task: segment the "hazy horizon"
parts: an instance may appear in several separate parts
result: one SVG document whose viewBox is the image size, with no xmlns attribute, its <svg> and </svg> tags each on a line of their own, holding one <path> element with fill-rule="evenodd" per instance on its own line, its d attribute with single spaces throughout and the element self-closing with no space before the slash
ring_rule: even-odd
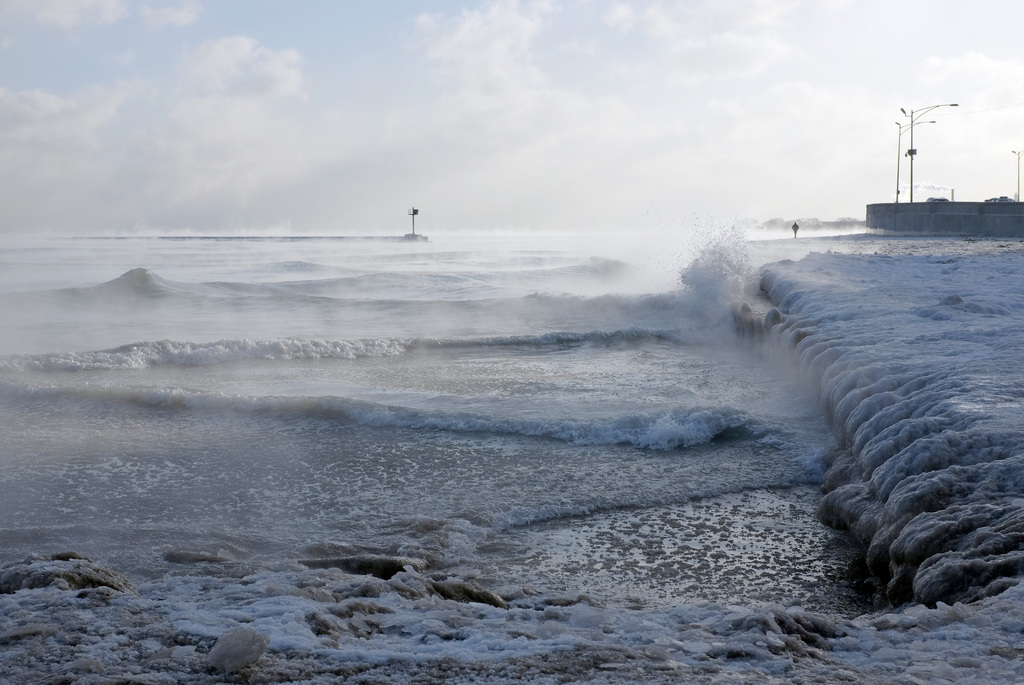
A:
<svg viewBox="0 0 1024 685">
<path fill-rule="evenodd" d="M 591 0 L 499 0 L 363 3 L 170 0 L 0 0 L 0 196 L 5 208 L 0 234 L 49 230 L 76 233 L 134 230 L 217 232 L 277 228 L 297 233 L 390 232 L 406 229 L 405 208 L 420 206 L 423 232 L 464 228 L 631 229 L 677 225 L 688 216 L 787 217 L 859 217 L 867 204 L 895 199 L 897 160 L 907 200 L 909 130 L 898 140 L 899 113 L 942 103 L 960 104 L 930 111 L 915 129 L 915 200 L 955 190 L 958 199 L 977 200 L 1015 193 L 1024 71 L 1011 23 L 976 19 L 1015 15 L 1016 6 L 1002 0 L 964 6 L 947 0 L 901 5 L 871 1 L 745 0 L 710 2 Z"/>
</svg>

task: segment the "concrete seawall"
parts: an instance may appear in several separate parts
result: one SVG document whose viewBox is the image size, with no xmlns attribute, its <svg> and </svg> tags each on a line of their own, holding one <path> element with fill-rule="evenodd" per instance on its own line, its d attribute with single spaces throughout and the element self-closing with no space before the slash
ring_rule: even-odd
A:
<svg viewBox="0 0 1024 685">
<path fill-rule="evenodd" d="M 887 234 L 916 235 L 957 235 L 1024 236 L 1024 203 L 1010 202 L 922 202 L 918 203 L 881 203 L 867 205 L 866 227 Z"/>
</svg>

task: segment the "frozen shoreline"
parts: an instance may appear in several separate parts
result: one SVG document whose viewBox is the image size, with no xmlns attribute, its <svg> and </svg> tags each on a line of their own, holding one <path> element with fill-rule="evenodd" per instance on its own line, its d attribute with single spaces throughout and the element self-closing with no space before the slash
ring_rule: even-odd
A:
<svg viewBox="0 0 1024 685">
<path fill-rule="evenodd" d="M 909 605 L 896 612 L 839 620 L 793 607 L 746 608 L 687 603 L 669 611 L 610 611 L 588 596 L 522 595 L 505 608 L 444 598 L 428 589 L 428 580 L 411 570 L 386 581 L 342 572 L 292 568 L 246 575 L 170 577 L 121 592 L 103 586 L 79 589 L 59 580 L 51 585 L 0 596 L 4 620 L 0 641 L 4 645 L 0 674 L 8 682 L 129 682 L 148 683 L 285 682 L 328 683 L 349 677 L 383 683 L 422 682 L 633 682 L 788 683 L 799 677 L 819 682 L 1017 682 L 1024 674 L 1019 636 L 1024 624 L 1024 594 L 1019 587 L 971 605 Z M 255 636 L 256 659 L 245 660 L 247 643 L 236 649 L 238 667 L 218 668 L 210 655 L 219 638 L 241 628 Z M 39 561 L 30 564 L 37 579 L 75 562 Z"/>
<path fill-rule="evenodd" d="M 819 518 L 832 527 L 850 531 L 867 546 L 867 568 L 882 581 L 892 604 L 970 601 L 997 594 L 1015 583 L 1024 569 L 1024 440 L 1019 428 L 1024 385 L 1018 341 L 1024 328 L 1024 261 L 1019 251 L 1002 254 L 949 256 L 811 255 L 797 264 L 772 265 L 763 270 L 762 287 L 779 306 L 765 317 L 767 337 L 792 349 L 808 382 L 818 389 L 822 410 L 832 423 L 840 449 L 829 460 Z"/>
<path fill-rule="evenodd" d="M 918 604 L 847 620 L 794 607 L 749 608 L 694 602 L 665 610 L 626 611 L 609 608 L 600 597 L 540 590 L 508 594 L 508 609 L 472 600 L 473 579 L 436 579 L 410 568 L 388 579 L 290 563 L 256 571 L 246 565 L 197 560 L 183 572 L 121 588 L 117 575 L 80 560 L 40 560 L 0 570 L 10 594 L 0 594 L 0 682 L 335 682 L 346 677 L 377 682 L 565 682 L 791 682 L 799 677 L 818 682 L 1014 682 L 1024 677 L 1024 589 L 1017 585 L 969 604 L 935 599 L 931 608 Z M 923 420 L 922 438 L 971 430 L 1004 436 L 1002 461 L 1015 458 L 1021 359 L 1011 346 L 991 344 L 1002 334 L 1018 338 L 1024 327 L 1024 255 L 1019 244 L 874 240 L 859 241 L 869 255 L 815 254 L 798 262 L 766 266 L 765 282 L 779 307 L 766 348 L 779 364 L 796 364 L 813 385 L 824 381 L 824 407 L 836 414 L 845 445 L 829 478 L 834 492 L 858 494 L 848 500 L 832 494 L 834 516 L 844 516 L 867 541 L 909 538 L 934 547 L 937 528 L 904 522 L 898 529 L 870 528 L 870 520 L 915 512 L 911 495 L 895 499 L 904 508 L 891 512 L 869 496 L 874 482 L 853 477 L 868 470 L 868 448 L 885 443 L 895 459 L 897 440 L 887 429 L 901 421 Z M 242 625 L 267 639 L 266 651 L 235 669 L 209 656 L 218 638 Z M 905 477 L 890 492 L 926 481 L 926 473 L 963 473 L 997 461 L 974 459 L 966 466 L 915 459 L 895 470 Z M 982 489 L 988 500 L 954 505 L 1002 515 L 1005 531 L 1024 496 L 1005 487 L 1017 481 L 1003 479 L 1001 493 Z M 780 241 L 774 250 L 829 249 L 829 241 Z M 958 555 L 938 552 L 946 566 L 976 562 L 968 545 Z M 921 511 L 927 521 L 942 511 Z M 883 559 L 875 542 L 876 566 Z M 941 364 L 944 374 L 928 372 Z"/>
</svg>

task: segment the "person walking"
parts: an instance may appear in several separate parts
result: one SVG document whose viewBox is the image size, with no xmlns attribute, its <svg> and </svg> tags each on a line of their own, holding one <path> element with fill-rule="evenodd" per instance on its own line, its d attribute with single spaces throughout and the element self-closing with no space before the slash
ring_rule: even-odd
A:
<svg viewBox="0 0 1024 685">
<path fill-rule="evenodd" d="M 793 233 L 795 238 L 797 237 L 797 233 L 799 229 L 799 226 L 797 222 L 794 222 L 792 226 Z"/>
</svg>

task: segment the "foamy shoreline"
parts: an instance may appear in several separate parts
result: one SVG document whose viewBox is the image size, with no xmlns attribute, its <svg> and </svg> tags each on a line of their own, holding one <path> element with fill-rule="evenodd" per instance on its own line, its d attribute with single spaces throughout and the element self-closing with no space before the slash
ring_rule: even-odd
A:
<svg viewBox="0 0 1024 685">
<path fill-rule="evenodd" d="M 197 560 L 187 573 L 123 586 L 116 574 L 72 558 L 34 561 L 0 570 L 11 594 L 0 594 L 0 678 L 9 682 L 311 682 L 466 682 L 790 682 L 799 678 L 821 682 L 1014 682 L 1024 677 L 1024 589 L 1006 580 L 979 585 L 971 603 L 955 603 L 956 594 L 886 612 L 846 620 L 793 607 L 744 608 L 691 602 L 668 610 L 626 611 L 608 608 L 600 597 L 527 591 L 505 596 L 506 609 L 454 591 L 476 586 L 474 579 L 438 579 L 409 567 L 388 579 L 293 563 L 258 570 L 215 560 Z M 820 389 L 848 450 L 835 456 L 842 470 L 830 476 L 834 491 L 860 494 L 830 510 L 865 537 L 899 543 L 903 533 L 931 550 L 936 543 L 926 527 L 908 520 L 897 530 L 861 518 L 935 512 L 914 507 L 913 494 L 929 473 L 973 474 L 983 465 L 1016 458 L 1020 356 L 1011 345 L 991 344 L 1005 334 L 1010 343 L 1024 333 L 1024 255 L 1019 244 L 872 240 L 859 243 L 882 256 L 816 254 L 798 263 L 766 266 L 764 282 L 779 310 L 764 347 L 776 363 L 795 364 Z M 1006 454 L 963 452 L 969 464 L 943 464 L 918 458 L 868 469 L 869 448 L 885 444 L 894 459 L 899 435 L 924 439 L 959 431 L 1002 436 Z M 1002 471 L 997 490 L 964 490 L 967 500 L 953 507 L 983 506 L 1012 541 L 1015 501 L 1024 497 Z M 245 646 L 260 648 L 259 637 L 240 643 L 235 662 L 209 657 L 218 638 L 242 626 L 267 639 L 266 650 L 245 664 Z M 870 481 L 852 477 L 883 468 L 894 473 L 897 511 L 870 499 Z M 959 556 L 938 552 L 946 568 L 975 560 L 966 546 Z M 891 431 L 901 421 L 918 421 L 915 431 Z"/>
</svg>

